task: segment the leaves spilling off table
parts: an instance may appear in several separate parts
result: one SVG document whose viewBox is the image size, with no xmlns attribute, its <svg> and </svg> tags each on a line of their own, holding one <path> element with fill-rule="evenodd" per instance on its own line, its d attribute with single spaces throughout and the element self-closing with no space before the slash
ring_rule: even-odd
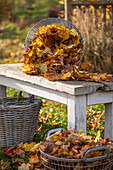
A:
<svg viewBox="0 0 113 170">
<path fill-rule="evenodd" d="M 33 152 L 31 152 L 34 147 L 37 147 L 34 145 L 38 145 L 34 142 L 30 142 L 32 143 L 21 143 L 16 146 L 11 146 L 13 147 L 3 149 L 2 155 L 3 154 L 11 158 L 11 160 L 6 162 L 2 161 L 1 164 L 1 169 L 11 169 L 11 167 L 14 167 L 16 169 L 17 166 L 17 169 L 21 170 L 25 169 L 26 170 L 37 168 L 42 166 L 42 162 L 39 154 L 39 150 L 35 151 L 35 153 Z"/>
<path fill-rule="evenodd" d="M 104 74 L 100 73 L 101 74 L 95 73 L 90 73 L 89 71 L 92 67 L 92 65 L 88 62 L 82 63 L 81 68 L 77 69 L 79 68 L 76 66 L 77 63 L 81 58 L 83 54 L 83 44 L 80 39 L 80 35 L 74 28 L 70 29 L 67 27 L 59 25 L 53 24 L 49 25 L 40 27 L 32 41 L 28 46 L 27 49 L 27 55 L 24 54 L 24 62 L 22 71 L 26 73 L 27 74 L 35 74 L 42 75 L 48 79 L 49 80 L 68 80 L 73 79 L 90 81 L 94 81 L 99 82 L 104 80 L 105 81 L 112 81 L 111 76 L 112 78 L 112 75 L 105 73 Z"/>
</svg>

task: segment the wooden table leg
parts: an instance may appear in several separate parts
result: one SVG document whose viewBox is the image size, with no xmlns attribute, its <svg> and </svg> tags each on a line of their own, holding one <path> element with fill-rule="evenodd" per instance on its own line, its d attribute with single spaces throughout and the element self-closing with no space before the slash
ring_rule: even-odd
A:
<svg viewBox="0 0 113 170">
<path fill-rule="evenodd" d="M 104 138 L 108 138 L 107 137 L 111 140 L 113 140 L 113 103 L 107 103 L 109 104 L 105 104 L 105 125 Z"/>
<path fill-rule="evenodd" d="M 77 130 L 82 129 L 83 129 L 83 132 L 86 133 L 86 95 L 76 96 L 68 95 L 67 110 L 68 108 L 68 128 L 72 127 L 73 128 Z"/>
<path fill-rule="evenodd" d="M 0 97 L 6 97 L 6 87 L 1 85 L 0 86 Z"/>
<path fill-rule="evenodd" d="M 24 92 L 24 97 L 29 97 L 29 93 Z"/>
</svg>

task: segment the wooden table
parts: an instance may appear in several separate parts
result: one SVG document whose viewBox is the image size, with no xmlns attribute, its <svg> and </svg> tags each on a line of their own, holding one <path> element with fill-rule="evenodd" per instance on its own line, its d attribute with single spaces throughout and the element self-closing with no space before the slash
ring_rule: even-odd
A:
<svg viewBox="0 0 113 170">
<path fill-rule="evenodd" d="M 70 81 L 50 81 L 45 78 L 41 76 L 27 75 L 21 71 L 21 64 L 0 64 L 0 96 L 3 97 L 6 95 L 6 88 L 7 86 L 24 92 L 38 96 L 62 103 L 67 105 L 68 115 L 68 128 L 72 127 L 78 130 L 82 128 L 85 133 L 86 131 L 86 106 L 104 103 L 105 105 L 105 137 L 108 137 L 113 140 L 113 83 L 103 82 L 97 83 L 93 82 L 77 81 L 76 80 Z"/>
</svg>

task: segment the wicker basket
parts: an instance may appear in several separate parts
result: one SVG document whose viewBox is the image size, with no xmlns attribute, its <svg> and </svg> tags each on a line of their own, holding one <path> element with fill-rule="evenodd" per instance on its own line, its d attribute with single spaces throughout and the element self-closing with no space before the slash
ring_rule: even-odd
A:
<svg viewBox="0 0 113 170">
<path fill-rule="evenodd" d="M 45 170 L 112 170 L 113 166 L 113 154 L 107 154 L 109 153 L 109 149 L 105 146 L 101 146 L 93 148 L 92 148 L 86 151 L 85 155 L 84 155 L 83 159 L 68 159 L 60 158 L 49 155 L 45 153 L 40 149 L 40 152 L 42 160 L 44 167 Z M 104 150 L 106 151 L 106 155 L 97 157 L 95 158 L 87 158 L 87 155 L 91 152 L 95 151 L 99 151 L 100 150 Z"/>
<path fill-rule="evenodd" d="M 40 149 L 40 153 L 44 167 L 45 170 L 112 170 L 113 166 L 113 153 L 110 153 L 108 147 L 104 145 L 101 146 L 90 148 L 85 152 L 83 158 L 81 159 L 70 159 L 60 158 L 49 155 L 45 153 Z M 105 155 L 92 158 L 88 158 L 88 154 L 92 152 L 96 151 L 100 152 L 101 151 L 104 150 L 106 154 Z M 58 129 L 54 129 L 50 130 L 47 134 L 47 138 L 48 137 L 53 133 L 61 130 L 61 128 L 56 128 Z"/>
<path fill-rule="evenodd" d="M 5 98 L 0 98 L 0 146 L 11 146 L 21 142 L 30 142 L 33 140 L 35 129 L 37 124 L 39 111 L 41 106 L 41 100 L 37 99 L 32 98 L 34 97 L 26 98 L 20 97 L 15 98 L 11 97 L 7 97 Z"/>
<path fill-rule="evenodd" d="M 48 19 L 44 19 L 36 23 L 30 30 L 27 35 L 26 40 L 24 45 L 25 47 L 25 53 L 27 57 L 27 48 L 29 45 L 30 44 L 31 44 L 33 39 L 36 35 L 36 33 L 40 27 L 49 25 L 53 24 L 57 24 L 63 26 L 64 24 L 64 26 L 69 28 L 70 29 L 74 28 L 78 33 L 79 35 L 80 33 L 80 37 L 79 39 L 80 41 L 83 45 L 81 49 L 82 49 L 84 55 L 85 48 L 84 47 L 84 41 L 81 33 L 77 27 L 71 22 L 63 19 L 61 18 L 46 18 Z M 80 61 L 82 59 L 83 55 L 82 56 L 76 64 L 77 65 Z"/>
</svg>

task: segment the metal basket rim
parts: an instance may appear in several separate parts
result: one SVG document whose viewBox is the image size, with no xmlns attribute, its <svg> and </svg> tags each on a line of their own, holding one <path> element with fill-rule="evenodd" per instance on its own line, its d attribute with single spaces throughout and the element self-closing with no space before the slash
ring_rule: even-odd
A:
<svg viewBox="0 0 113 170">
<path fill-rule="evenodd" d="M 42 151 L 40 147 L 39 150 L 42 156 L 44 156 L 54 160 L 66 162 L 91 162 L 104 159 L 108 157 L 107 156 L 106 154 L 102 156 L 91 158 L 87 158 L 85 161 L 81 159 L 68 159 L 55 157 L 47 154 Z M 109 158 L 113 156 L 113 153 L 110 153 Z"/>
</svg>

